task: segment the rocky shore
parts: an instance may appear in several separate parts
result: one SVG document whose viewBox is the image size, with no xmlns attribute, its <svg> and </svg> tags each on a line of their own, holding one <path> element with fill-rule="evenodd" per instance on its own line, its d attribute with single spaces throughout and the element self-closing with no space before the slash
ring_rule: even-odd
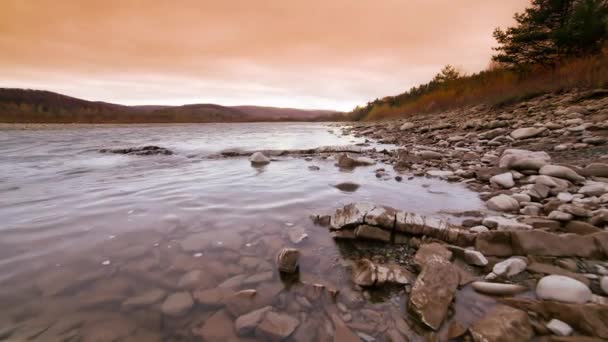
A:
<svg viewBox="0 0 608 342">
<path fill-rule="evenodd" d="M 475 192 L 486 202 L 487 210 L 471 213 L 458 225 L 371 203 L 352 203 L 328 216 L 316 216 L 316 221 L 327 226 L 337 240 L 373 240 L 388 244 L 404 244 L 415 250 L 407 264 L 399 266 L 415 275 L 405 286 L 408 293 L 407 310 L 412 317 L 431 331 L 438 331 L 449 316 L 455 294 L 469 284 L 478 293 L 494 297 L 497 304 L 487 315 L 465 327 L 449 326 L 450 338 L 462 338 L 477 341 L 527 341 L 535 337 L 556 341 L 608 340 L 608 144 L 608 90 L 596 90 L 546 95 L 497 109 L 481 106 L 432 115 L 419 115 L 404 120 L 356 123 L 343 127 L 343 132 L 399 146 L 396 150 L 373 151 L 366 156 L 393 166 L 396 177 L 438 177 L 451 182 L 459 182 Z M 384 266 L 368 260 L 353 267 L 353 281 L 362 287 L 379 286 L 390 281 L 394 272 L 380 271 Z M 347 155 L 337 158 L 340 164 Z"/>
</svg>

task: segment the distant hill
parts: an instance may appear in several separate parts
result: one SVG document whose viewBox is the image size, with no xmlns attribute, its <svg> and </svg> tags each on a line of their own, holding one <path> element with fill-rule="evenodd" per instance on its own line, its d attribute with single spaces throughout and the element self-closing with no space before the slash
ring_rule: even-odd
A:
<svg viewBox="0 0 608 342">
<path fill-rule="evenodd" d="M 236 106 L 232 107 L 213 104 L 194 104 L 178 106 L 147 105 L 139 106 L 128 106 L 102 102 L 88 101 L 48 91 L 10 88 L 0 88 L 0 122 L 7 123 L 185 123 L 230 122 L 278 121 L 327 121 L 344 120 L 344 113 L 325 110 L 308 110 L 285 108 L 250 106 Z"/>
</svg>

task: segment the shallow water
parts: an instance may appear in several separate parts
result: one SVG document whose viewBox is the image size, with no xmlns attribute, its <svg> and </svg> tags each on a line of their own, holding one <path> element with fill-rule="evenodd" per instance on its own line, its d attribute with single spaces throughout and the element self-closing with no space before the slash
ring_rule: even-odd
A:
<svg viewBox="0 0 608 342">
<path fill-rule="evenodd" d="M 338 169 L 331 160 L 282 157 L 263 167 L 252 167 L 246 158 L 211 159 L 207 157 L 228 148 L 255 149 L 299 149 L 364 142 L 360 139 L 339 135 L 339 129 L 322 123 L 94 126 L 70 125 L 0 130 L 0 306 L 0 338 L 5 328 L 16 341 L 25 336 L 42 340 L 196 340 L 210 315 L 224 315 L 223 308 L 199 303 L 179 318 L 160 314 L 162 299 L 141 308 L 125 308 L 123 301 L 155 288 L 169 294 L 181 291 L 196 293 L 222 285 L 231 290 L 256 289 L 261 302 L 298 319 L 301 329 L 318 331 L 317 339 L 333 336 L 336 323 L 330 321 L 332 306 L 310 294 L 314 282 L 339 290 L 340 317 L 354 332 L 381 339 L 403 314 L 404 293 L 400 288 L 370 301 L 351 287 L 348 258 L 374 253 L 361 246 L 337 246 L 325 228 L 313 225 L 309 215 L 328 213 L 349 202 L 368 201 L 429 215 L 446 216 L 443 212 L 473 210 L 481 206 L 477 196 L 460 185 L 422 177 L 400 182 L 375 178 L 374 171 L 382 164 L 348 171 Z M 302 253 L 299 281 L 281 281 L 275 271 L 274 258 L 280 248 L 293 245 L 288 234 L 305 232 L 309 237 L 296 246 Z M 172 156 L 129 156 L 98 153 L 99 148 L 157 145 L 175 151 Z M 191 285 L 179 288 L 179 279 L 192 270 L 201 270 L 205 277 Z M 332 186 L 345 181 L 361 184 L 356 192 L 343 192 Z M 319 166 L 319 171 L 308 170 L 309 165 Z"/>
</svg>

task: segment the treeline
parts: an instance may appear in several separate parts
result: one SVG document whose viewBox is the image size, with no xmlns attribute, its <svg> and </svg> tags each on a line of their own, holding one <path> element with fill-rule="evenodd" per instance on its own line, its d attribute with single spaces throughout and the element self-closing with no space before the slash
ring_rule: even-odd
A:
<svg viewBox="0 0 608 342">
<path fill-rule="evenodd" d="M 412 88 L 403 94 L 377 99 L 362 107 L 355 108 L 350 114 L 350 118 L 356 120 L 371 120 L 404 117 L 414 114 L 442 111 L 469 105 L 481 104 L 498 105 L 531 97 L 538 94 L 576 87 L 583 88 L 605 87 L 608 83 L 608 51 L 605 47 L 608 40 L 608 0 L 533 0 L 531 6 L 522 13 L 515 14 L 516 25 L 505 30 L 498 28 L 494 32 L 494 38 L 499 42 L 490 68 L 472 75 L 464 75 L 450 65 L 443 68 L 430 82 Z"/>
</svg>

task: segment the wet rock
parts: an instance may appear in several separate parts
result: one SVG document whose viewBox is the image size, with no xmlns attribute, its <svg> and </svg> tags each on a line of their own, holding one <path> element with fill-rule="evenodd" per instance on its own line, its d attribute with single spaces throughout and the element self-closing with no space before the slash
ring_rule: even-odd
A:
<svg viewBox="0 0 608 342">
<path fill-rule="evenodd" d="M 511 137 L 512 137 L 517 140 L 527 139 L 530 138 L 535 137 L 543 133 L 547 129 L 544 127 L 527 127 L 525 128 L 521 128 L 517 129 L 510 133 Z"/>
<path fill-rule="evenodd" d="M 413 286 L 410 294 L 408 310 L 412 313 L 414 317 L 427 326 L 435 330 L 439 329 L 446 315 L 459 283 L 459 275 L 455 268 L 445 257 L 450 255 L 444 251 L 439 254 L 431 254 L 433 249 L 440 251 L 438 247 L 431 247 L 421 255 L 417 257 L 417 262 L 422 265 L 422 272 L 420 273 Z"/>
<path fill-rule="evenodd" d="M 539 170 L 543 166 L 551 161 L 551 157 L 545 152 L 540 151 L 536 152 L 518 149 L 506 149 L 503 153 L 499 162 L 499 167 L 518 170 Z"/>
<path fill-rule="evenodd" d="M 377 227 L 366 225 L 359 225 L 355 230 L 355 236 L 358 238 L 377 240 L 385 242 L 390 242 L 391 238 L 391 234 L 390 232 Z"/>
<path fill-rule="evenodd" d="M 514 212 L 519 210 L 520 206 L 518 201 L 511 197 L 507 195 L 502 194 L 491 198 L 486 203 L 489 209 L 498 211 L 509 212 Z"/>
<path fill-rule="evenodd" d="M 207 289 L 194 292 L 194 298 L 196 302 L 205 307 L 220 307 L 224 305 L 223 302 L 224 298 L 231 297 L 234 293 L 234 291 L 230 289 L 216 287 L 218 288 Z"/>
<path fill-rule="evenodd" d="M 261 152 L 255 152 L 249 157 L 249 161 L 250 161 L 252 165 L 263 165 L 268 164 L 270 163 L 270 159 Z"/>
<path fill-rule="evenodd" d="M 504 296 L 509 296 L 526 291 L 527 287 L 521 285 L 501 283 L 487 282 L 478 281 L 471 284 L 474 289 L 478 292 L 491 295 Z"/>
<path fill-rule="evenodd" d="M 338 161 L 337 166 L 341 168 L 348 168 L 346 169 L 353 168 L 359 166 L 366 166 L 375 164 L 375 163 L 372 159 L 365 157 L 354 157 L 354 158 L 345 153 L 338 158 Z"/>
<path fill-rule="evenodd" d="M 273 309 L 271 306 L 267 306 L 248 313 L 237 318 L 235 322 L 235 329 L 238 335 L 241 336 L 249 335 L 253 333 L 258 325 L 263 319 L 266 313 Z"/>
<path fill-rule="evenodd" d="M 283 340 L 290 336 L 298 326 L 300 322 L 298 319 L 282 313 L 276 313 L 271 311 L 267 313 L 261 323 L 256 327 L 255 332 L 256 336 L 264 337 L 274 341 L 279 340 Z"/>
<path fill-rule="evenodd" d="M 296 249 L 292 248 L 283 248 L 278 254 L 276 259 L 278 270 L 285 273 L 294 273 L 298 269 L 300 252 Z"/>
<path fill-rule="evenodd" d="M 600 280 L 600 286 L 603 292 L 608 295 L 608 276 L 602 276 Z"/>
<path fill-rule="evenodd" d="M 340 209 L 337 209 L 335 213 L 331 216 L 331 229 L 339 229 L 357 226 L 364 223 L 364 219 L 367 212 L 372 210 L 376 206 L 370 203 L 361 202 L 363 203 L 352 203 L 347 205 Z"/>
<path fill-rule="evenodd" d="M 552 319 L 547 325 L 547 329 L 551 331 L 554 334 L 560 336 L 568 336 L 572 334 L 573 330 L 571 326 L 570 326 L 566 323 L 556 319 Z"/>
<path fill-rule="evenodd" d="M 320 169 L 321 168 L 315 165 L 311 165 L 307 167 L 309 168 L 308 169 L 311 171 L 319 171 Z"/>
<path fill-rule="evenodd" d="M 193 299 L 189 292 L 180 292 L 172 294 L 166 298 L 161 307 L 161 311 L 166 315 L 171 316 L 181 316 L 187 313 L 192 307 L 194 303 Z"/>
<path fill-rule="evenodd" d="M 380 286 L 386 283 L 400 284 L 402 285 L 409 284 L 413 278 L 411 274 L 397 265 L 378 265 L 367 259 L 361 259 L 356 262 L 353 268 L 353 282 L 358 285 L 364 287 Z"/>
<path fill-rule="evenodd" d="M 568 277 L 557 275 L 551 275 L 542 278 L 538 283 L 536 289 L 536 296 L 545 300 L 553 300 L 562 302 L 584 304 L 590 300 L 592 294 L 589 288 L 583 283 L 577 280 Z"/>
<path fill-rule="evenodd" d="M 122 303 L 122 307 L 126 309 L 133 309 L 145 307 L 156 303 L 160 301 L 165 298 L 166 294 L 165 290 L 159 289 L 152 289 L 141 294 L 137 296 L 129 298 Z"/>
<path fill-rule="evenodd" d="M 172 151 L 162 147 L 150 145 L 151 146 L 135 147 L 128 148 L 106 149 L 100 149 L 99 152 L 104 153 L 124 154 L 129 155 L 147 156 L 150 155 L 172 155 L 173 153 Z"/>
<path fill-rule="evenodd" d="M 304 228 L 300 227 L 293 227 L 288 230 L 288 236 L 290 241 L 295 244 L 298 244 L 305 240 L 305 239 L 309 237 Z"/>
<path fill-rule="evenodd" d="M 491 183 L 506 189 L 512 188 L 515 184 L 513 177 L 513 175 L 509 172 L 505 173 L 504 173 L 497 175 L 496 175 L 490 178 L 490 183 Z"/>
<path fill-rule="evenodd" d="M 493 341 L 496 342 L 527 341 L 531 340 L 534 334 L 526 312 L 503 305 L 498 305 L 487 314 L 480 320 L 474 323 L 469 329 L 474 341 L 479 342 Z"/>
<path fill-rule="evenodd" d="M 398 212 L 394 209 L 389 207 L 381 206 L 375 206 L 372 210 L 368 211 L 365 217 L 365 223 L 369 225 L 377 226 L 390 231 L 394 229 L 395 223 L 395 217 Z"/>
<path fill-rule="evenodd" d="M 192 270 L 180 278 L 177 285 L 179 289 L 191 289 L 197 287 L 201 285 L 200 283 L 203 277 L 203 272 L 200 270 Z"/>
<path fill-rule="evenodd" d="M 545 300 L 541 301 L 519 298 L 510 298 L 501 300 L 506 304 L 530 312 L 534 312 L 541 317 L 547 320 L 555 318 L 560 320 L 570 325 L 579 332 L 585 335 L 598 337 L 605 340 L 608 339 L 608 306 L 604 305 L 590 304 L 572 304 L 555 301 Z"/>
<path fill-rule="evenodd" d="M 539 174 L 568 180 L 577 183 L 581 182 L 585 180 L 585 178 L 581 176 L 573 170 L 567 167 L 558 165 L 545 165 L 539 169 Z"/>
<path fill-rule="evenodd" d="M 351 182 L 343 182 L 345 183 L 340 183 L 336 185 L 334 185 L 334 187 L 342 191 L 347 192 L 355 192 L 360 186 L 359 184 Z"/>
</svg>

